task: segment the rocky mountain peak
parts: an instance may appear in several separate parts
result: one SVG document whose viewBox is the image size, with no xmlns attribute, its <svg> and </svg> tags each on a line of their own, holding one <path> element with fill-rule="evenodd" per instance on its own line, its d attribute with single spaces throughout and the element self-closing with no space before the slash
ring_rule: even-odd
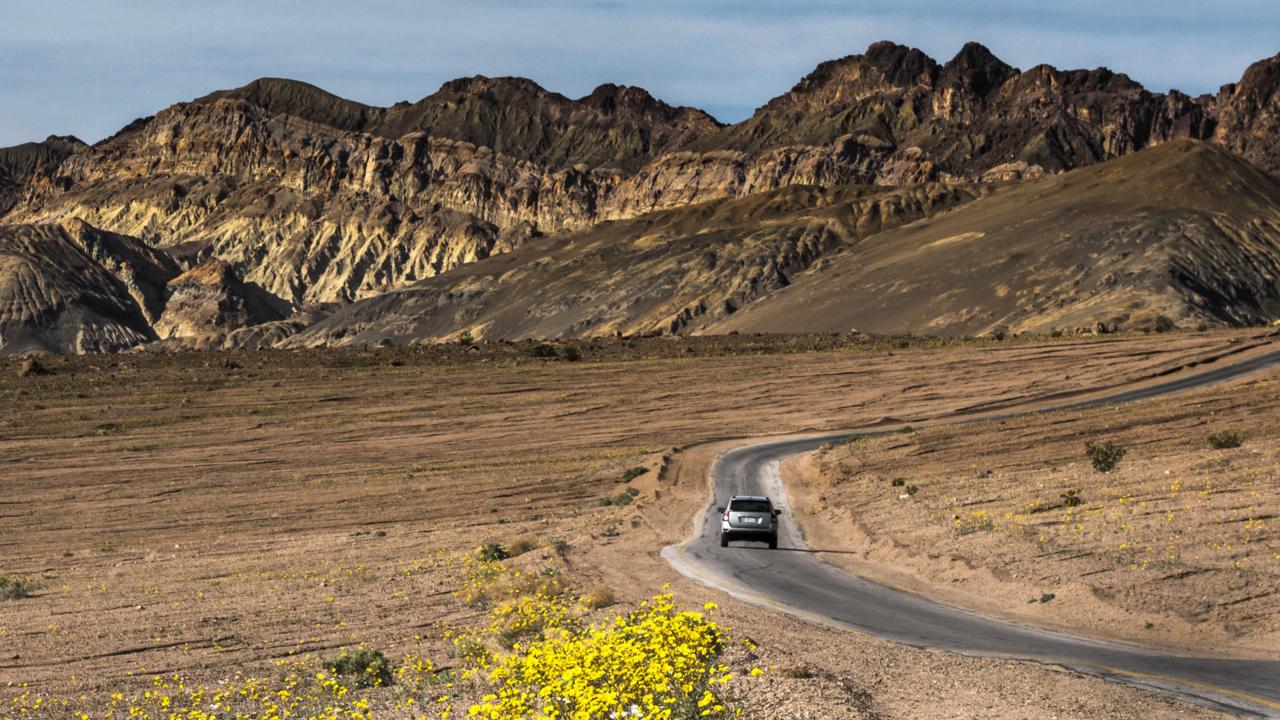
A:
<svg viewBox="0 0 1280 720">
<path fill-rule="evenodd" d="M 383 118 L 384 110 L 346 99 L 305 82 L 281 78 L 266 77 L 257 79 L 242 87 L 212 93 L 196 100 L 200 104 L 210 104 L 220 100 L 239 100 L 264 110 L 273 115 L 289 115 L 348 131 L 360 132 L 369 130 Z"/>
<path fill-rule="evenodd" d="M 787 93 L 771 101 L 759 110 L 756 114 L 784 111 L 788 108 L 800 109 L 805 112 L 820 112 L 837 104 L 853 102 L 876 94 L 899 93 L 913 89 L 932 87 L 937 78 L 940 67 L 934 60 L 920 50 L 888 41 L 873 43 L 863 54 L 849 56 L 821 63 Z"/>
<path fill-rule="evenodd" d="M 940 85 L 951 86 L 984 98 L 1010 78 L 1018 74 L 1018 70 L 1000 60 L 987 47 L 975 42 L 969 42 L 943 67 L 940 77 Z"/>
<path fill-rule="evenodd" d="M 557 93 L 550 92 L 534 81 L 526 78 L 505 76 L 501 77 L 476 76 L 458 78 L 444 83 L 437 92 L 423 101 L 452 99 L 488 95 L 496 99 L 507 99 L 523 97 L 550 97 L 567 102 L 565 97 Z"/>
<path fill-rule="evenodd" d="M 1280 90 L 1280 54 L 1257 62 L 1249 66 L 1238 83 L 1230 86 L 1230 95 L 1236 98 L 1250 102 L 1256 107 L 1261 107 L 1272 101 Z"/>
<path fill-rule="evenodd" d="M 714 117 L 699 109 L 687 107 L 675 107 L 655 97 L 645 89 L 638 87 L 603 83 L 577 102 L 610 117 L 629 116 L 638 120 L 663 123 L 673 123 L 707 132 L 713 131 L 722 126 Z"/>
</svg>

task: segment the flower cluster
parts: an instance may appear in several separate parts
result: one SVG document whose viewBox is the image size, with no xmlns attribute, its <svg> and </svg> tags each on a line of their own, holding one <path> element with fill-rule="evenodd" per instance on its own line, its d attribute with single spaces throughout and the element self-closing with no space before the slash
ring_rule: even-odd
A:
<svg viewBox="0 0 1280 720">
<path fill-rule="evenodd" d="M 725 717 L 728 711 L 718 689 L 733 677 L 718 660 L 725 642 L 723 629 L 708 616 L 715 608 L 709 603 L 705 612 L 678 612 L 669 593 L 653 598 L 631 614 L 579 632 L 561 629 L 498 660 L 486 678 L 494 691 L 470 709 L 469 716 L 489 720 L 549 720 L 563 718 L 578 720 L 633 717 L 666 720 L 676 718 Z"/>
</svg>

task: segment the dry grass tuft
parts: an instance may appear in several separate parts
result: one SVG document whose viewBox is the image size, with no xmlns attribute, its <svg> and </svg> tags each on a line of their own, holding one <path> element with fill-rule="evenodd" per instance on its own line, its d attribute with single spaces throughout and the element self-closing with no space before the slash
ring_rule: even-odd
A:
<svg viewBox="0 0 1280 720">
<path fill-rule="evenodd" d="M 515 538 L 506 548 L 509 557 L 514 558 L 537 549 L 540 545 L 537 539 L 531 536 L 526 535 Z"/>
<path fill-rule="evenodd" d="M 611 606 L 618 602 L 613 592 L 608 587 L 602 586 L 597 586 L 589 592 L 581 597 L 580 601 L 582 605 L 590 610 L 596 610 Z"/>
</svg>

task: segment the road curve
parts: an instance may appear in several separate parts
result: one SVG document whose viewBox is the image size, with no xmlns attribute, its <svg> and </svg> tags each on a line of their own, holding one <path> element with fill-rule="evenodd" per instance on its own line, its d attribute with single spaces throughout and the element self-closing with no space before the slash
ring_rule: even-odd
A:
<svg viewBox="0 0 1280 720">
<path fill-rule="evenodd" d="M 823 444 L 848 438 L 851 432 L 760 442 L 735 448 L 719 456 L 712 470 L 712 502 L 695 520 L 695 535 L 682 543 L 665 548 L 662 555 L 679 572 L 746 601 L 818 623 L 851 629 L 911 645 L 974 655 L 1030 660 L 1058 665 L 1179 696 L 1243 715 L 1280 717 L 1280 662 L 1189 657 L 1122 644 L 1082 638 L 1002 621 L 932 601 L 849 574 L 809 552 L 795 523 L 783 523 L 777 552 L 758 544 L 718 547 L 719 515 L 716 504 L 735 494 L 772 495 L 784 509 L 784 518 L 792 516 L 779 475 L 779 464 L 784 458 L 812 451 Z M 1051 410 L 1078 409 L 1168 395 L 1227 381 L 1280 364 L 1280 351 L 1272 351 L 1163 382 L 1059 406 Z M 988 415 L 969 419 L 951 418 L 940 422 L 953 423 L 993 419 Z M 1022 413 L 1007 413 L 998 417 L 1008 418 Z"/>
</svg>

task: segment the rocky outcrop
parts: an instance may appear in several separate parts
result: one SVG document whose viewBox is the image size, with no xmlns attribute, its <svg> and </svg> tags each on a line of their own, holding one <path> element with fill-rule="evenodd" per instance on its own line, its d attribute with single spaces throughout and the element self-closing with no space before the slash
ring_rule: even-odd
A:
<svg viewBox="0 0 1280 720">
<path fill-rule="evenodd" d="M 42 142 L 25 144 L 7 148 L 0 148 L 0 217 L 4 216 L 30 192 L 38 192 L 49 189 L 40 186 L 40 182 L 46 182 L 53 177 L 58 166 L 69 156 L 87 147 L 83 142 L 73 137 L 51 136 Z M 32 182 L 38 178 L 39 182 Z"/>
<path fill-rule="evenodd" d="M 183 339 L 202 346 L 219 346 L 227 335 L 242 328 L 282 319 L 287 313 L 287 309 L 279 305 L 279 301 L 254 286 L 243 283 L 229 263 L 214 258 L 168 281 L 163 313 L 154 321 L 153 329 L 160 339 Z"/>
<path fill-rule="evenodd" d="M 1280 170 L 1280 54 L 1254 64 L 1247 70 L 1239 83 L 1224 86 L 1218 96 L 1216 104 L 1218 121 L 1214 136 L 1215 141 L 1232 151 L 1259 165 L 1275 171 Z"/>
</svg>

